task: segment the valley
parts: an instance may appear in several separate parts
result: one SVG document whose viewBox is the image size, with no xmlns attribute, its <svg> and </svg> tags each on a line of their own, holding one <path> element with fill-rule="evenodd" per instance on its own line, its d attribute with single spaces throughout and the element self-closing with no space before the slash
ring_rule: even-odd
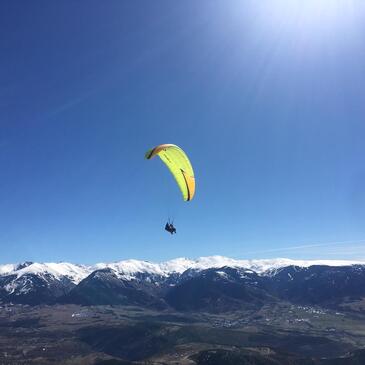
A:
<svg viewBox="0 0 365 365">
<path fill-rule="evenodd" d="M 348 357 L 365 347 L 365 314 L 361 311 L 338 311 L 309 306 L 295 305 L 288 303 L 281 303 L 274 305 L 266 305 L 257 310 L 238 311 L 222 314 L 214 314 L 206 312 L 194 313 L 183 313 L 171 310 L 158 311 L 139 307 L 127 306 L 99 306 L 55 305 L 51 306 L 3 305 L 0 310 L 0 364 L 214 364 L 220 356 L 239 358 L 248 356 L 252 364 L 260 364 L 262 359 L 270 361 L 281 358 L 280 363 L 305 364 L 309 361 L 320 364 L 337 364 L 339 358 Z M 245 362 L 231 362 L 239 364 Z"/>
</svg>

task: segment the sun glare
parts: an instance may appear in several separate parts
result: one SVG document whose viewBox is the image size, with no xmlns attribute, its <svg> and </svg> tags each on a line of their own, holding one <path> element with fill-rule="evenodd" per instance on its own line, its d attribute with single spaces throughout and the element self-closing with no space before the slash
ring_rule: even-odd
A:
<svg viewBox="0 0 365 365">
<path fill-rule="evenodd" d="M 306 33 L 310 33 L 328 30 L 335 31 L 344 26 L 350 25 L 358 15 L 355 10 L 354 1 L 346 0 L 277 0 L 275 1 L 265 1 L 260 4 L 260 12 L 263 12 L 267 20 L 273 26 L 283 28 L 288 31 L 298 30 Z M 360 8 L 364 9 L 363 4 L 355 2 Z"/>
</svg>

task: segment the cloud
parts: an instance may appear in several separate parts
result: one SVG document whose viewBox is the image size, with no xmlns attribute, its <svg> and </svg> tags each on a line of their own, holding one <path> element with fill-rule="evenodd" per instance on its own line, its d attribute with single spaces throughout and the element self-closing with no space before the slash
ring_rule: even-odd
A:
<svg viewBox="0 0 365 365">
<path fill-rule="evenodd" d="M 340 241 L 321 243 L 312 243 L 290 246 L 277 248 L 264 250 L 246 252 L 246 254 L 270 253 L 278 252 L 294 251 L 306 249 L 324 247 L 329 247 L 336 246 L 336 251 L 331 253 L 331 251 L 326 250 L 326 254 L 331 254 L 342 253 L 338 246 L 344 246 L 342 250 L 344 253 L 348 253 L 350 248 L 359 247 L 360 243 L 365 245 L 365 239 L 360 240 L 344 241 Z M 360 246 L 360 247 L 365 249 L 365 246 Z M 355 243 L 358 246 L 354 246 Z"/>
</svg>

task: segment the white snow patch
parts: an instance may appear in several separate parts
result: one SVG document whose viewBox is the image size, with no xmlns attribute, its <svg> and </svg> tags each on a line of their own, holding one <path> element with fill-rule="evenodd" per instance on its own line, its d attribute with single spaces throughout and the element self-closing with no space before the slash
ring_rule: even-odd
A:
<svg viewBox="0 0 365 365">
<path fill-rule="evenodd" d="M 229 278 L 228 277 L 227 273 L 226 273 L 222 271 L 216 271 L 216 273 L 220 276 L 225 279 Z"/>
<path fill-rule="evenodd" d="M 15 264 L 6 264 L 4 265 L 0 265 L 0 276 L 5 275 L 7 275 L 13 272 L 15 269 L 17 265 Z"/>
</svg>

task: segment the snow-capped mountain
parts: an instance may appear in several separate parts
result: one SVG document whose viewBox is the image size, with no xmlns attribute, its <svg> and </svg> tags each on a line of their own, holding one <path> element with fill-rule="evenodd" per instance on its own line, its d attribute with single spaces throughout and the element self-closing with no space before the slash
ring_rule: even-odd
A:
<svg viewBox="0 0 365 365">
<path fill-rule="evenodd" d="M 163 306 L 162 302 L 172 305 L 185 303 L 188 297 L 193 302 L 197 297 L 196 293 L 204 296 L 191 308 L 195 308 L 201 303 L 212 303 L 210 296 L 221 299 L 219 292 L 227 299 L 226 306 L 233 305 L 238 308 L 242 300 L 250 301 L 257 303 L 272 296 L 289 300 L 304 300 L 315 293 L 311 300 L 315 302 L 324 292 L 329 297 L 335 297 L 340 291 L 342 295 L 362 295 L 362 289 L 365 285 L 365 262 L 361 261 L 316 260 L 302 261 L 282 258 L 258 260 L 240 260 L 219 256 L 211 256 L 194 259 L 179 258 L 161 263 L 155 263 L 137 260 L 127 260 L 111 263 L 100 263 L 90 266 L 67 263 L 26 263 L 0 265 L 0 300 L 31 304 L 54 303 L 59 301 L 89 304 L 131 304 Z M 230 291 L 237 294 L 237 298 L 230 299 Z M 355 281 L 359 289 L 354 288 Z M 190 308 L 190 303 L 183 308 Z"/>
<path fill-rule="evenodd" d="M 272 274 L 276 270 L 281 268 L 290 266 L 307 267 L 316 265 L 331 266 L 335 267 L 340 266 L 365 265 L 365 261 L 333 260 L 295 260 L 284 258 L 252 260 L 244 260 L 234 259 L 222 256 L 209 256 L 196 259 L 179 258 L 159 263 L 132 259 L 109 263 L 98 263 L 94 265 L 81 265 L 64 262 L 58 263 L 39 263 L 27 262 L 19 264 L 10 264 L 0 265 L 0 276 L 14 275 L 18 278 L 27 274 L 33 274 L 41 276 L 48 273 L 58 279 L 65 277 L 77 284 L 93 272 L 97 270 L 108 268 L 115 272 L 120 277 L 127 280 L 132 280 L 138 274 L 149 274 L 163 277 L 167 277 L 173 274 L 181 274 L 188 270 L 193 270 L 200 271 L 208 269 L 225 267 L 240 268 L 253 271 L 262 275 Z"/>
<path fill-rule="evenodd" d="M 289 266 L 307 267 L 316 265 L 333 266 L 333 267 L 340 266 L 365 265 L 365 261 L 333 260 L 295 260 L 283 258 L 254 260 L 244 260 L 234 259 L 222 256 L 209 256 L 196 259 L 179 258 L 159 263 L 154 263 L 146 261 L 134 260 L 128 260 L 112 263 L 100 263 L 88 268 L 93 271 L 99 269 L 110 268 L 122 278 L 129 280 L 134 278 L 139 274 L 149 274 L 163 277 L 167 277 L 173 274 L 181 274 L 188 270 L 200 271 L 214 268 L 229 267 L 250 270 L 262 275 L 271 275 L 276 271 L 281 268 Z"/>
<path fill-rule="evenodd" d="M 12 264 L 0 265 L 0 276 L 12 275 L 16 275 L 17 279 L 25 275 L 32 274 L 40 276 L 45 275 L 52 275 L 56 279 L 60 279 L 65 277 L 72 281 L 73 283 L 77 284 L 88 275 L 93 271 L 90 267 L 83 265 L 78 265 L 67 263 L 40 263 L 27 262 L 19 264 Z"/>
<path fill-rule="evenodd" d="M 52 302 L 55 297 L 64 295 L 93 271 L 84 266 L 67 263 L 38 263 L 26 262 L 19 264 L 10 264 L 0 266 L 0 299 L 9 301 L 31 303 L 47 302 Z"/>
</svg>

